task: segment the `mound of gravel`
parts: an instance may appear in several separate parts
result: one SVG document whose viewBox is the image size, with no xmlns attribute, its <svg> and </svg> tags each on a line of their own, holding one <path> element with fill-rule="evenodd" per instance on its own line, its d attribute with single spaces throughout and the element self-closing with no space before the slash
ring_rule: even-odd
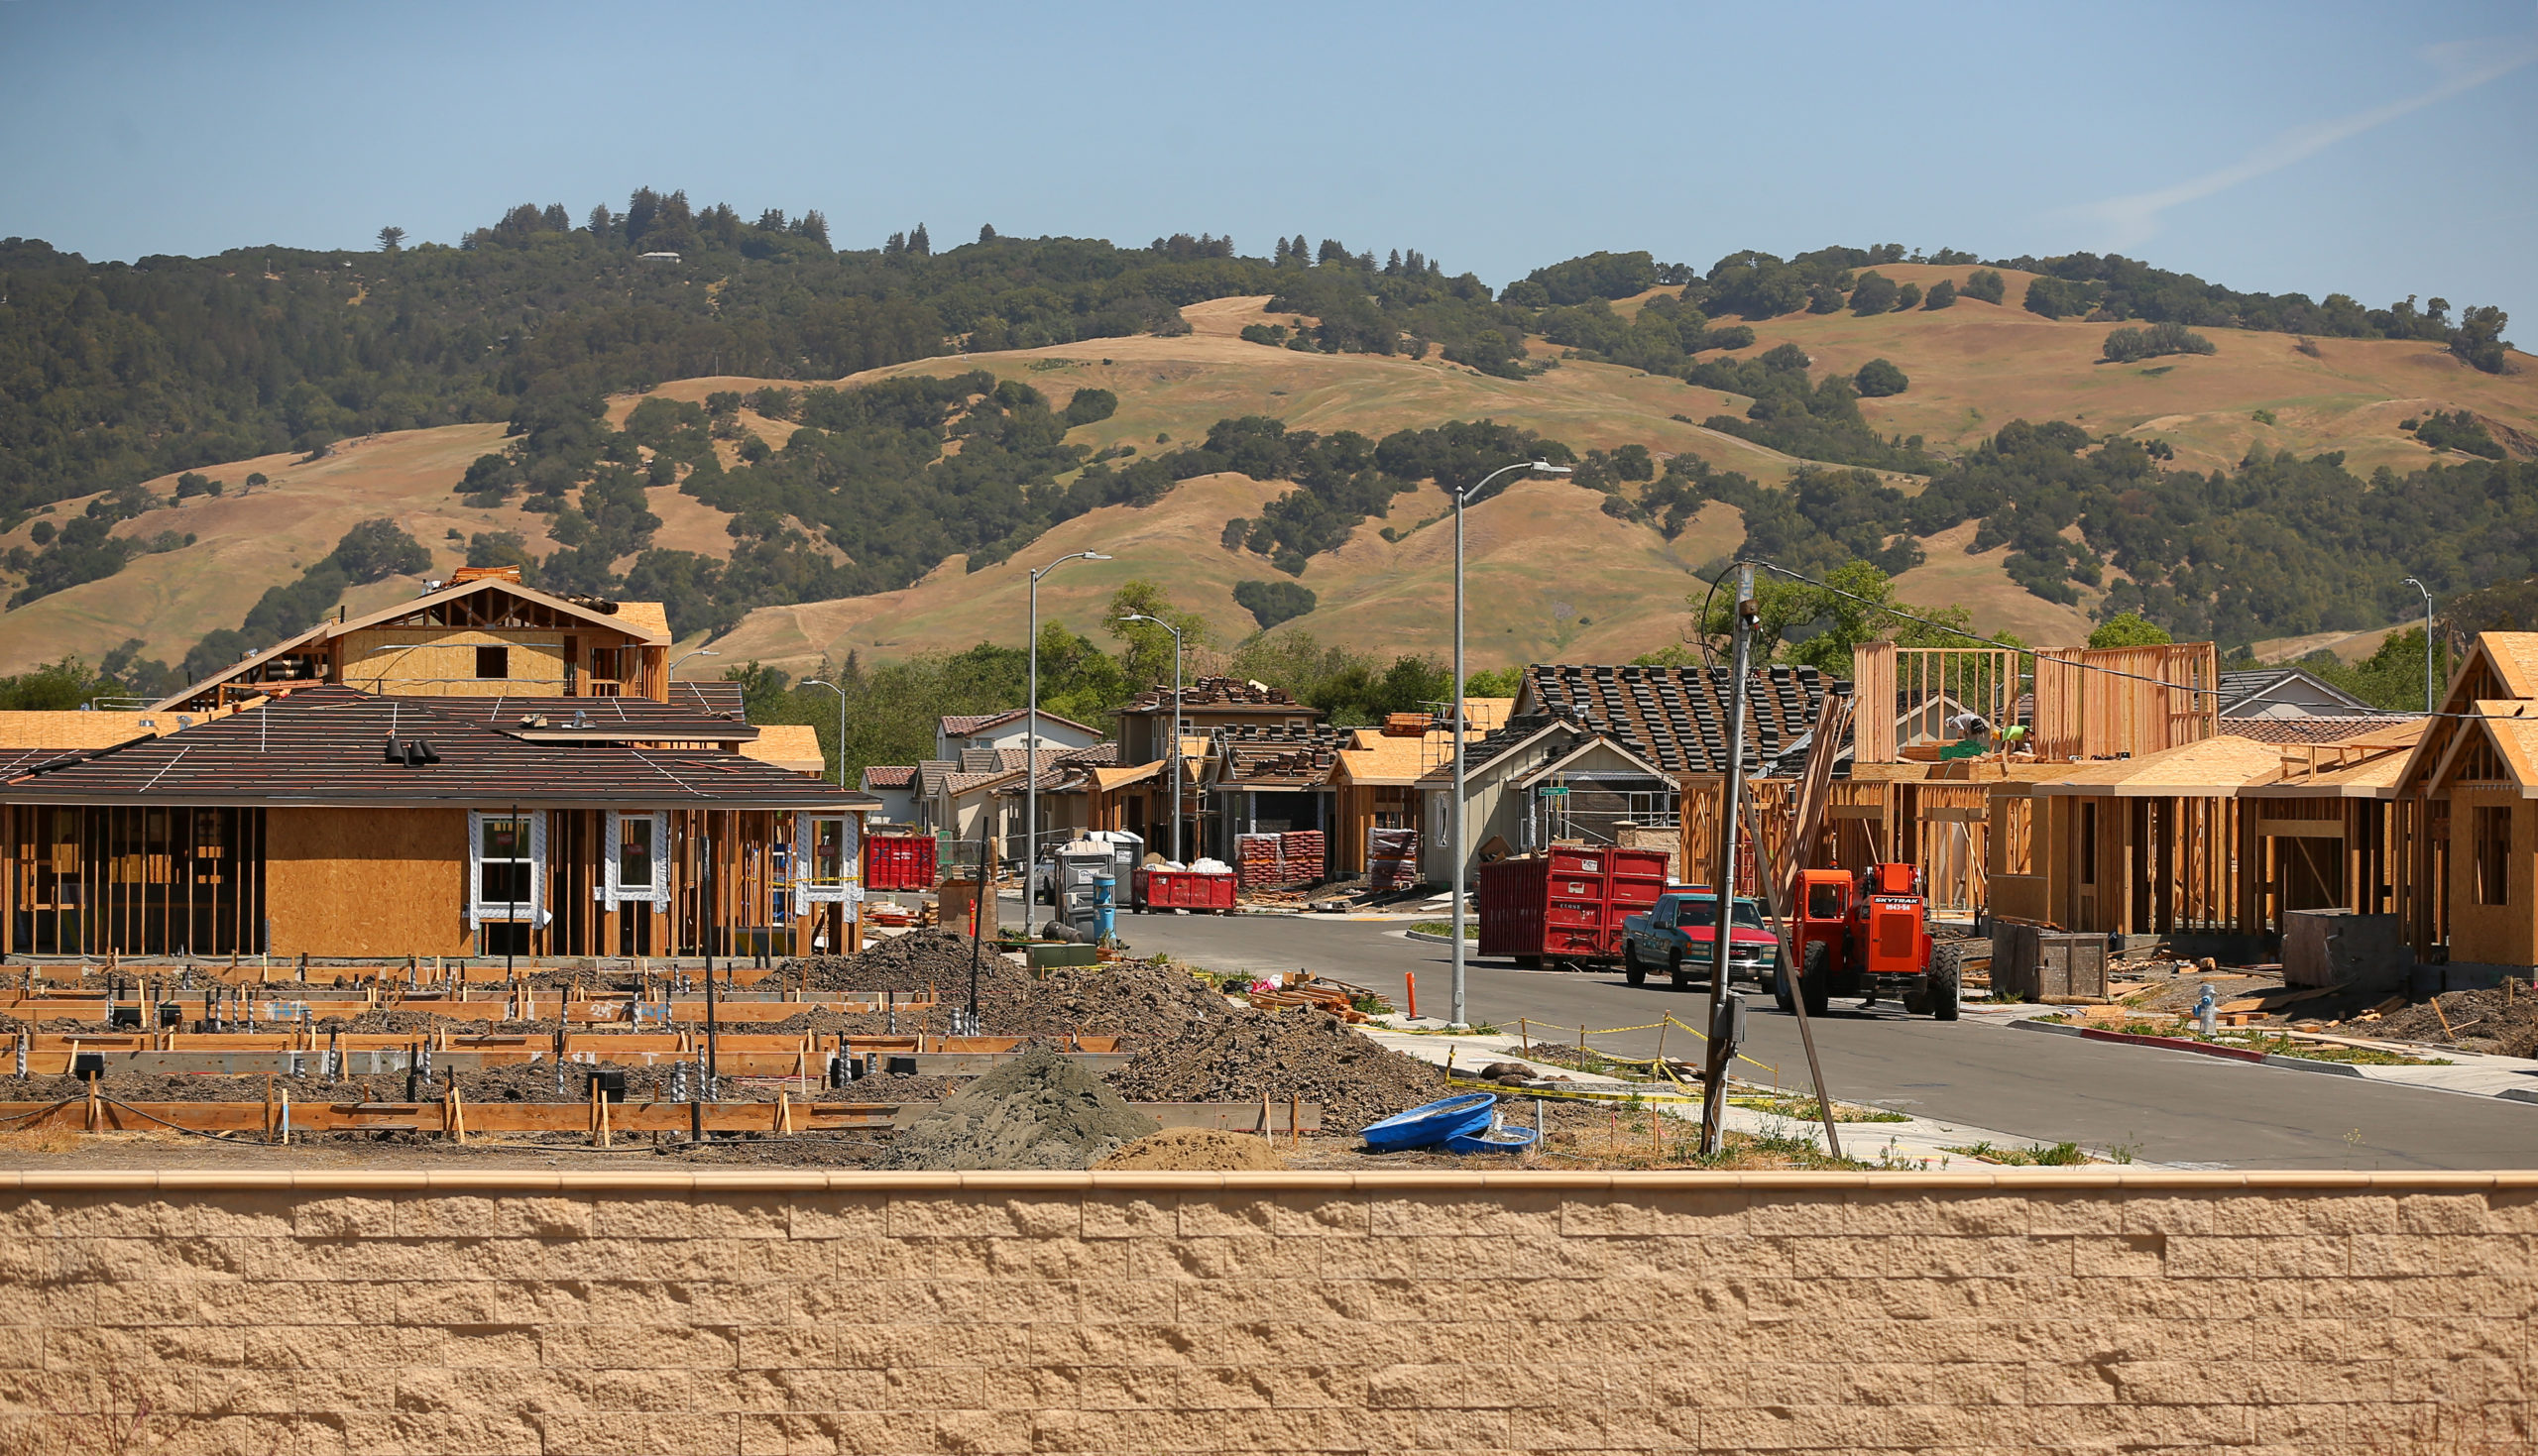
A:
<svg viewBox="0 0 2538 1456">
<path fill-rule="evenodd" d="M 973 957 L 972 940 L 941 928 L 926 928 L 879 940 L 858 954 L 842 956 L 829 955 L 785 960 L 779 983 L 790 984 L 793 974 L 806 971 L 813 990 L 924 992 L 930 985 L 947 997 L 966 993 Z M 995 951 L 981 946 L 977 952 L 983 969 L 1012 968 Z"/>
<path fill-rule="evenodd" d="M 1265 1094 L 1275 1101 L 1296 1100 L 1323 1106 L 1322 1132 L 1353 1132 L 1394 1113 L 1446 1095 L 1450 1089 L 1442 1069 L 1374 1044 L 1328 1013 L 1298 1010 L 1271 1012 L 1227 1007 L 1227 1013 L 1195 1025 L 1183 1037 L 1138 1046 L 1134 1059 L 1115 1078 L 1122 1093 L 1136 1101 L 1256 1101 Z"/>
<path fill-rule="evenodd" d="M 934 1112 L 898 1135 L 872 1168 L 929 1171 L 1024 1170 L 1080 1170 L 1159 1128 L 1157 1122 L 1129 1107 L 1115 1092 L 1075 1064 L 1053 1053 L 1040 1050 L 1004 1064 L 941 1104 Z"/>
</svg>

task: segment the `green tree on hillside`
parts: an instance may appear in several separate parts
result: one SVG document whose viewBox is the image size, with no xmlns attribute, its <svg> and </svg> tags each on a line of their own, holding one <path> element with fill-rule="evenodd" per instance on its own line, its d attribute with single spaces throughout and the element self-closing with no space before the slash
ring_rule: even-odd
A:
<svg viewBox="0 0 2538 1456">
<path fill-rule="evenodd" d="M 1897 307 L 1900 291 L 1896 282 L 1873 271 L 1860 275 L 1849 296 L 1849 303 L 1854 314 L 1863 316 L 1881 314 Z"/>
<path fill-rule="evenodd" d="M 1881 358 L 1866 363 L 1854 376 L 1859 394 L 1865 397 L 1884 397 L 1902 393 L 1908 390 L 1909 380 L 1901 369 L 1888 360 Z"/>
<path fill-rule="evenodd" d="M 1118 401 L 1116 394 L 1107 389 L 1083 388 L 1077 390 L 1071 397 L 1064 413 L 1064 418 L 1070 427 L 1081 426 L 1109 418 L 1116 412 Z"/>
<path fill-rule="evenodd" d="M 2174 640 L 2167 631 L 2143 618 L 2135 612 L 2127 611 L 2107 619 L 2092 630 L 2086 644 L 2092 648 L 2101 648 L 2166 644 Z"/>
<path fill-rule="evenodd" d="M 1925 311 L 1944 309 L 1955 303 L 1958 289 L 1950 280 L 1942 279 L 1932 284 L 1925 296 L 1922 307 Z"/>
<path fill-rule="evenodd" d="M 393 254 L 401 252 L 406 232 L 401 227 L 390 225 L 381 227 L 377 235 L 378 252 Z"/>
<path fill-rule="evenodd" d="M 1252 614 L 1261 630 L 1273 629 L 1285 621 L 1310 614 L 1317 606 L 1317 594 L 1298 583 L 1247 580 L 1236 583 L 1233 592 L 1236 603 Z"/>
<path fill-rule="evenodd" d="M 1130 696 L 1158 683 L 1170 685 L 1174 664 L 1174 639 L 1171 631 L 1153 621 L 1123 621 L 1131 614 L 1155 617 L 1180 630 L 1185 673 L 1190 652 L 1210 645 L 1212 636 L 1203 616 L 1175 608 L 1163 587 L 1149 580 L 1132 579 L 1115 590 L 1108 601 L 1107 630 L 1123 647 L 1121 671 Z"/>
<path fill-rule="evenodd" d="M 2500 336 L 2509 318 L 2500 307 L 2482 306 L 2467 308 L 2451 347 L 2453 352 L 2473 367 L 2489 374 L 2501 374 L 2507 366 L 2507 346 Z"/>
<path fill-rule="evenodd" d="M 1960 290 L 1966 296 L 1988 303 L 1999 304 L 2005 298 L 2006 282 L 2002 274 L 1992 269 L 1977 269 L 1970 274 Z"/>
</svg>

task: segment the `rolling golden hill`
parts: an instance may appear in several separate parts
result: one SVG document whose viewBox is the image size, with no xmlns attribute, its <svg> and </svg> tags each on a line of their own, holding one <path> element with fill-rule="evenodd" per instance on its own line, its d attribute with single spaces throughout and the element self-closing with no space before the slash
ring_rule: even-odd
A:
<svg viewBox="0 0 2538 1456">
<path fill-rule="evenodd" d="M 2108 324 L 2044 319 L 2018 307 L 2027 276 L 2010 274 L 2007 302 L 1873 316 L 1799 314 L 1759 323 L 1753 353 L 1793 341 L 1826 371 L 1889 358 L 1912 379 L 1905 394 L 1861 402 L 1881 432 L 1923 435 L 1938 450 L 1965 449 L 2012 418 L 2071 418 L 2093 431 L 2166 439 L 2183 467 L 2225 469 L 2250 450 L 2345 451 L 2350 468 L 2414 470 L 2436 457 L 2396 425 L 2433 408 L 2470 410 L 2517 451 L 2538 445 L 2538 372 L 2479 375 L 2427 343 L 2323 339 L 2206 328 L 2218 353 L 2118 365 L 2098 362 Z M 1369 433 L 1481 417 L 1534 429 L 1582 449 L 1641 443 L 1664 455 L 1690 454 L 1775 485 L 1800 462 L 1689 421 L 1742 412 L 1747 400 L 1673 378 L 1576 360 L 1536 339 L 1531 353 L 1557 366 L 1528 380 L 1499 380 L 1442 360 L 1304 353 L 1241 341 L 1244 324 L 1277 320 L 1256 296 L 1189 306 L 1190 333 L 923 360 L 836 382 L 986 369 L 1039 387 L 1057 405 L 1088 386 L 1116 392 L 1118 412 L 1070 438 L 1156 454 L 1232 414 L 1271 414 L 1298 428 Z M 434 552 L 433 575 L 457 565 L 472 532 L 519 530 L 539 554 L 551 548 L 542 515 L 463 507 L 450 488 L 475 456 L 500 445 L 501 425 L 460 425 L 353 440 L 313 463 L 284 455 L 208 469 L 231 493 L 154 511 L 116 527 L 119 535 L 194 534 L 194 542 L 0 616 L 0 672 L 75 653 L 92 659 L 137 636 L 145 655 L 174 660 L 208 629 L 236 625 L 264 589 L 288 580 L 360 518 L 392 515 Z M 1230 596 L 1236 581 L 1276 578 L 1265 561 L 1218 545 L 1225 519 L 1254 513 L 1283 487 L 1236 477 L 1201 477 L 1146 510 L 1109 506 L 1066 523 L 1004 565 L 971 574 L 957 557 L 911 588 L 864 599 L 759 609 L 717 645 L 724 664 L 752 657 L 798 669 L 853 650 L 870 658 L 1023 637 L 1025 566 L 1082 548 L 1108 551 L 1116 561 L 1072 565 L 1043 583 L 1043 615 L 1093 634 L 1107 590 L 1132 576 L 1160 581 L 1229 642 L 1254 624 Z M 1469 512 L 1470 656 L 1483 666 L 1551 656 L 1620 659 L 1678 640 L 1695 568 L 1733 553 L 1744 535 L 1737 511 L 1713 504 L 1675 541 L 1601 514 L 1595 495 L 1550 479 L 1525 483 Z M 1342 549 L 1314 558 L 1301 580 L 1318 594 L 1319 609 L 1295 624 L 1327 640 L 1379 651 L 1442 651 L 1449 643 L 1451 524 L 1442 491 L 1399 497 L 1389 520 L 1365 522 Z M 1905 601 L 1966 606 L 1985 629 L 2008 628 L 2040 645 L 2074 641 L 2088 631 L 2088 613 L 2035 599 L 2001 573 L 2002 549 L 1969 556 L 1963 529 L 1926 541 L 1927 562 L 1900 579 Z M 728 551 L 727 516 L 663 486 L 648 493 L 664 547 Z M 681 399 L 783 382 L 725 377 L 674 381 L 653 392 Z M 1971 269 L 1886 264 L 1879 272 L 1922 286 Z M 415 590 L 413 580 L 365 587 L 350 605 L 359 611 Z M 788 426 L 748 414 L 744 425 L 779 445 Z M 255 469 L 274 483 L 242 498 L 238 482 Z M 0 538 L 0 550 L 27 543 L 33 520 Z"/>
</svg>

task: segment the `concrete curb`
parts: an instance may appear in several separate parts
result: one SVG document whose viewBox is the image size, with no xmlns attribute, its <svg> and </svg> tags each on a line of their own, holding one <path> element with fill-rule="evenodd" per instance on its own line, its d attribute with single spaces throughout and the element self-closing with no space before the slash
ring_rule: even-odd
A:
<svg viewBox="0 0 2538 1456">
<path fill-rule="evenodd" d="M 2100 1029 L 2023 1020 L 2008 1023 L 2015 1028 L 2104 1042 L 2147 1046 L 2256 1064 L 2356 1078 L 2382 1085 L 2538 1104 L 2538 1089 L 2510 1088 L 2493 1092 L 2481 1092 L 2431 1083 L 2369 1077 L 2358 1065 L 2256 1052 L 2251 1049 L 2218 1047 L 2177 1039 L 2119 1033 Z"/>
<path fill-rule="evenodd" d="M 1450 946 L 1453 942 L 1451 936 L 1440 935 L 1412 930 L 1406 930 L 1402 933 L 1406 939 L 1434 944 Z M 1465 945 L 1476 952 L 1476 938 L 1467 938 Z"/>
</svg>

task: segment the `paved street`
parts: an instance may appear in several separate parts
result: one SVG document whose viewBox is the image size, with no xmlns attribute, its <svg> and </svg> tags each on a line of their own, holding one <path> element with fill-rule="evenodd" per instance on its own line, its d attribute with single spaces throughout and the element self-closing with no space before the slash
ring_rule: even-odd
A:
<svg viewBox="0 0 2538 1456">
<path fill-rule="evenodd" d="M 2100 1044 L 1967 1019 L 1951 1024 L 1839 1002 L 1814 1030 L 1832 1094 L 1925 1116 L 2004 1130 L 2044 1143 L 2072 1140 L 2096 1149 L 2131 1148 L 2140 1159 L 2169 1165 L 2298 1169 L 2408 1170 L 2538 1167 L 2538 1105 L 2402 1087 L 2144 1048 Z M 1402 1004 L 1406 977 L 1416 975 L 1422 1014 L 1446 1015 L 1449 975 L 1447 947 L 1406 939 L 1402 923 L 1299 916 L 1233 917 L 1122 916 L 1118 933 L 1140 953 L 1164 952 L 1211 968 L 1267 972 L 1306 968 L 1369 986 Z M 1647 1023 L 1671 1008 L 1678 1021 L 1698 1026 L 1707 991 L 1628 987 L 1618 975 L 1523 971 L 1507 963 L 1473 959 L 1469 971 L 1469 1015 L 1513 1032 L 1520 1018 L 1576 1031 Z M 1777 1067 L 1784 1085 L 1807 1085 L 1795 1021 L 1756 995 L 1747 1054 Z M 1652 1056 L 1655 1032 L 1594 1039 L 1607 1050 Z"/>
</svg>

